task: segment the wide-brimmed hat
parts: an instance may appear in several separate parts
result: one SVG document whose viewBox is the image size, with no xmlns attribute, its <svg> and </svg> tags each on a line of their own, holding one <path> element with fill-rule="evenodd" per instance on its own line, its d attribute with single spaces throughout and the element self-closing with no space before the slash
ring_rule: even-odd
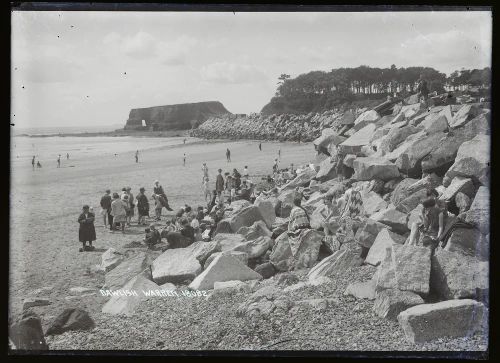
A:
<svg viewBox="0 0 500 363">
<path fill-rule="evenodd" d="M 142 186 L 139 190 L 142 192 L 146 191 L 145 190 L 144 186 L 143 188 Z"/>
</svg>

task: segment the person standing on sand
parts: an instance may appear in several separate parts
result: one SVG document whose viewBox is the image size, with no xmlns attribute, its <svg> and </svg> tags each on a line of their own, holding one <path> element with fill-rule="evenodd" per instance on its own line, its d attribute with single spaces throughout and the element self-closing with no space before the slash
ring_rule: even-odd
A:
<svg viewBox="0 0 500 363">
<path fill-rule="evenodd" d="M 206 202 L 209 203 L 211 199 L 211 194 L 209 184 L 209 178 L 207 177 L 205 177 L 203 181 L 202 188 L 202 189 L 204 196 Z"/>
<path fill-rule="evenodd" d="M 281 150 L 279 147 L 278 152 L 278 158 L 281 159 Z"/>
<path fill-rule="evenodd" d="M 32 167 L 34 171 L 35 169 L 35 156 L 33 156 L 32 161 Z"/>
<path fill-rule="evenodd" d="M 183 166 L 185 166 L 186 162 L 186 155 L 184 152 L 183 157 Z"/>
<path fill-rule="evenodd" d="M 160 185 L 158 180 L 156 180 L 155 183 L 155 185 L 153 189 L 154 194 L 155 194 L 160 196 L 160 200 L 163 204 L 164 207 L 169 211 L 173 211 L 173 209 L 169 206 L 168 199 L 164 191 L 162 186 Z"/>
<path fill-rule="evenodd" d="M 184 138 L 183 143 L 184 145 L 186 142 L 186 138 Z"/>
<path fill-rule="evenodd" d="M 67 155 L 67 160 L 69 160 L 69 153 L 67 153 L 67 154 L 66 157 Z"/>
<path fill-rule="evenodd" d="M 227 148 L 226 153 L 227 162 L 231 162 L 230 150 Z"/>
<path fill-rule="evenodd" d="M 146 220 L 145 222 L 146 217 L 149 217 L 149 204 L 148 199 L 145 194 L 145 188 L 141 186 L 139 194 L 137 196 L 138 220 L 138 225 L 146 225 Z"/>
<path fill-rule="evenodd" d="M 139 151 L 137 150 L 135 154 L 135 158 L 137 164 L 139 160 Z"/>
<path fill-rule="evenodd" d="M 249 178 L 249 173 L 248 166 L 245 166 L 243 172 L 243 180 L 248 180 Z"/>
<path fill-rule="evenodd" d="M 259 150 L 262 151 L 262 145 L 263 144 L 259 143 Z"/>
<path fill-rule="evenodd" d="M 207 163 L 203 163 L 202 169 L 201 167 L 203 173 L 203 177 L 202 182 L 207 178 L 208 179 L 209 177 L 208 172 L 208 168 L 206 164 Z"/>
<path fill-rule="evenodd" d="M 134 216 L 135 208 L 134 197 L 132 193 L 131 192 L 131 187 L 127 187 L 126 189 L 127 197 L 128 195 L 129 208 L 130 208 L 127 214 L 127 225 L 130 226 L 131 224 L 132 217 Z"/>
<path fill-rule="evenodd" d="M 222 173 L 222 169 L 218 169 L 218 174 L 216 180 L 216 191 L 219 202 L 221 199 L 221 194 L 224 189 L 224 179 L 221 173 Z"/>
<path fill-rule="evenodd" d="M 61 156 L 59 153 L 57 160 L 57 168 L 60 168 L 61 160 Z"/>
<path fill-rule="evenodd" d="M 113 217 L 113 221 L 114 225 L 112 229 L 113 230 L 117 229 L 115 228 L 116 224 L 119 224 L 121 228 L 121 231 L 124 232 L 125 225 L 126 221 L 126 211 L 124 202 L 119 197 L 118 193 L 113 193 L 113 201 L 111 204 L 111 213 Z"/>
<path fill-rule="evenodd" d="M 84 245 L 80 248 L 79 252 L 95 250 L 91 243 L 96 240 L 96 234 L 94 224 L 95 215 L 89 211 L 89 205 L 83 205 L 82 212 L 77 220 L 80 225 L 79 232 L 79 240 Z M 87 241 L 89 245 L 87 248 Z"/>
<path fill-rule="evenodd" d="M 106 194 L 102 197 L 100 203 L 102 210 L 103 222 L 103 226 L 106 227 L 107 225 L 107 220 L 110 225 L 110 227 L 112 230 L 113 218 L 110 213 L 111 213 L 111 202 L 112 202 L 110 189 L 106 190 Z"/>
</svg>

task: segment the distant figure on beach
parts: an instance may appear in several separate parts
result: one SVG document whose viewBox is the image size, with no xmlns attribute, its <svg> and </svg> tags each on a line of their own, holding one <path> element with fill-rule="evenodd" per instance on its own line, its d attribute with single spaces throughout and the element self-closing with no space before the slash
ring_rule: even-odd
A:
<svg viewBox="0 0 500 363">
<path fill-rule="evenodd" d="M 262 145 L 263 144 L 259 143 L 259 150 L 262 151 Z"/>
<path fill-rule="evenodd" d="M 135 158 L 137 164 L 139 160 L 139 151 L 137 150 L 135 154 Z"/>
<path fill-rule="evenodd" d="M 275 175 L 278 171 L 279 167 L 278 163 L 278 159 L 275 159 L 275 161 L 273 165 L 273 172 Z"/>
<path fill-rule="evenodd" d="M 224 189 L 224 179 L 221 173 L 222 173 L 222 169 L 218 169 L 218 174 L 216 180 L 216 192 L 219 202 L 221 199 L 221 194 Z"/>
<path fill-rule="evenodd" d="M 42 166 L 40 162 L 41 161 L 37 161 L 37 168 L 42 168 Z"/>
<path fill-rule="evenodd" d="M 33 156 L 32 161 L 32 167 L 34 171 L 35 169 L 35 156 Z"/>
<path fill-rule="evenodd" d="M 243 180 L 248 180 L 249 178 L 249 173 L 248 166 L 245 166 L 243 172 Z"/>
<path fill-rule="evenodd" d="M 95 250 L 91 243 L 96 240 L 96 234 L 94 224 L 95 215 L 89 211 L 89 205 L 83 205 L 82 212 L 77 220 L 80 225 L 79 232 L 79 240 L 84 245 L 80 248 L 79 252 Z M 87 248 L 87 241 L 89 245 Z"/>
<path fill-rule="evenodd" d="M 104 227 L 106 227 L 108 222 L 110 226 L 110 230 L 111 228 L 112 230 L 113 218 L 111 214 L 111 204 L 112 200 L 111 196 L 111 192 L 108 188 L 108 190 L 106 190 L 106 194 L 101 198 L 100 203 L 102 209 L 101 213 L 103 217 L 103 223 Z"/>
<path fill-rule="evenodd" d="M 281 159 L 281 150 L 279 147 L 278 154 L 278 158 Z"/>
<path fill-rule="evenodd" d="M 121 200 L 118 194 L 119 193 L 113 193 L 113 201 L 111 204 L 111 209 L 112 209 L 111 213 L 113 217 L 113 226 L 112 230 L 116 230 L 116 226 L 120 224 L 121 231 L 124 232 L 125 225 L 126 221 L 126 213 L 125 202 Z"/>
<path fill-rule="evenodd" d="M 204 178 L 209 178 L 208 172 L 208 168 L 206 164 L 207 163 L 203 163 L 203 165 L 201 169 L 202 169 L 203 175 L 202 182 L 206 179 Z"/>
<path fill-rule="evenodd" d="M 66 158 L 67 156 L 67 160 L 69 160 L 69 153 L 67 153 Z"/>
<path fill-rule="evenodd" d="M 186 138 L 184 138 L 183 142 L 185 145 L 186 141 Z"/>
<path fill-rule="evenodd" d="M 229 149 L 227 148 L 226 154 L 227 162 L 231 162 L 231 154 Z"/>
<path fill-rule="evenodd" d="M 61 160 L 61 156 L 59 153 L 57 161 L 57 168 L 60 168 Z"/>
<path fill-rule="evenodd" d="M 300 145 L 301 140 L 301 136 L 299 133 L 298 138 L 298 142 Z"/>
<path fill-rule="evenodd" d="M 186 162 L 186 155 L 184 152 L 183 157 L 183 166 L 185 166 Z"/>
<path fill-rule="evenodd" d="M 145 217 L 149 217 L 149 203 L 148 199 L 145 194 L 145 189 L 146 188 L 142 187 L 139 189 L 139 193 L 136 198 L 137 199 L 138 217 L 138 224 L 141 225 L 146 225 Z"/>
<path fill-rule="evenodd" d="M 209 184 L 209 178 L 205 176 L 202 184 L 202 188 L 204 196 L 206 202 L 209 203 L 211 199 L 211 194 Z"/>
</svg>

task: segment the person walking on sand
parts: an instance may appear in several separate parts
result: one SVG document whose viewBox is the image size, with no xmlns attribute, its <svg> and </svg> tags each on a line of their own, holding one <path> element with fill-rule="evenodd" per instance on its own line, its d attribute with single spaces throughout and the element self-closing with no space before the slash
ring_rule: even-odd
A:
<svg viewBox="0 0 500 363">
<path fill-rule="evenodd" d="M 186 138 L 184 138 L 183 143 L 184 145 L 186 142 Z"/>
<path fill-rule="evenodd" d="M 135 158 L 137 164 L 139 160 L 139 151 L 137 150 L 135 154 Z"/>
<path fill-rule="evenodd" d="M 106 194 L 101 198 L 100 203 L 102 210 L 101 212 L 103 217 L 103 226 L 106 227 L 108 221 L 112 230 L 113 218 L 110 213 L 111 213 L 111 202 L 112 202 L 110 189 L 106 190 Z"/>
<path fill-rule="evenodd" d="M 218 169 L 218 174 L 216 180 L 216 192 L 219 202 L 221 199 L 221 194 L 224 189 L 224 179 L 222 175 L 222 169 Z"/>
<path fill-rule="evenodd" d="M 67 153 L 66 158 L 67 156 L 67 160 L 69 160 L 69 153 Z"/>
<path fill-rule="evenodd" d="M 149 202 L 147 197 L 145 194 L 145 189 L 146 188 L 142 187 L 138 190 L 140 191 L 136 198 L 137 202 L 138 216 L 138 225 L 146 225 L 146 217 L 149 217 Z"/>
<path fill-rule="evenodd" d="M 59 153 L 57 160 L 57 168 L 60 168 L 61 160 L 61 156 Z"/>
<path fill-rule="evenodd" d="M 227 147 L 226 154 L 227 162 L 231 162 L 231 154 L 229 149 Z"/>
<path fill-rule="evenodd" d="M 35 156 L 33 156 L 32 161 L 32 167 L 34 171 L 35 169 Z"/>
<path fill-rule="evenodd" d="M 183 157 L 183 166 L 185 166 L 186 162 L 186 155 L 184 152 Z"/>
<path fill-rule="evenodd" d="M 279 147 L 278 152 L 278 158 L 281 159 L 281 150 Z"/>
<path fill-rule="evenodd" d="M 262 145 L 263 144 L 259 143 L 259 150 L 262 151 Z"/>
<path fill-rule="evenodd" d="M 111 204 L 111 213 L 113 217 L 113 220 L 114 226 L 112 230 L 115 230 L 115 225 L 119 224 L 122 232 L 124 232 L 125 225 L 126 221 L 126 213 L 125 204 L 120 198 L 118 194 L 119 193 L 113 193 L 113 201 Z"/>
<path fill-rule="evenodd" d="M 80 225 L 79 232 L 79 241 L 84 245 L 80 248 L 79 252 L 95 250 L 91 243 L 96 240 L 96 234 L 94 224 L 95 215 L 89 211 L 89 205 L 83 205 L 82 212 L 77 220 Z M 87 248 L 87 241 L 90 244 Z"/>
</svg>

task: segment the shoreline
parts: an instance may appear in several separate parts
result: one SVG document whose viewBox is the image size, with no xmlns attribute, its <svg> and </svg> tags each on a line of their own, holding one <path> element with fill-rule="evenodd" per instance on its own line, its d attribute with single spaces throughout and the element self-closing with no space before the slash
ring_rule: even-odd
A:
<svg viewBox="0 0 500 363">
<path fill-rule="evenodd" d="M 176 137 L 189 136 L 188 134 L 189 130 L 178 130 L 156 131 L 140 131 L 120 130 L 102 132 L 94 132 L 72 133 L 64 133 L 42 134 L 26 134 L 26 133 L 14 135 L 14 137 L 44 138 L 47 137 L 122 137 L 126 136 L 139 137 Z"/>
</svg>

